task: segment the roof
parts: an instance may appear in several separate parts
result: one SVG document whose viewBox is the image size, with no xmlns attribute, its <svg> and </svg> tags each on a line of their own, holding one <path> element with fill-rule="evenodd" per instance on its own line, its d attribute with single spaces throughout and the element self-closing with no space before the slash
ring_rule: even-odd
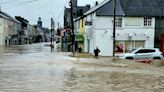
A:
<svg viewBox="0 0 164 92">
<path fill-rule="evenodd" d="M 106 3 L 100 8 L 96 10 L 96 15 L 99 16 L 112 16 L 113 14 L 113 0 L 111 0 Z M 120 0 L 116 0 L 116 15 L 119 16 L 124 16 L 125 14 L 125 12 L 124 12 L 120 2 L 118 1 Z M 125 1 L 127 0 L 123 0 Z"/>
<path fill-rule="evenodd" d="M 0 11 L 0 16 L 4 18 L 15 22 L 20 23 L 19 21 L 12 17 L 8 14 L 4 12 Z"/>
<path fill-rule="evenodd" d="M 1 11 L 0 12 L 0 16 L 6 19 L 10 20 L 14 19 L 6 13 Z"/>
<path fill-rule="evenodd" d="M 125 14 L 128 16 L 164 16 L 164 0 L 128 0 L 130 1 L 124 0 L 126 1 L 122 0 L 119 0 L 123 9 Z"/>
<path fill-rule="evenodd" d="M 87 15 L 95 11 L 100 8 L 104 5 L 110 1 L 112 0 L 104 0 L 104 1 L 94 7 L 93 7 L 85 13 L 83 14 L 86 15 Z"/>
<path fill-rule="evenodd" d="M 78 12 L 81 8 L 82 9 L 84 14 L 86 12 L 90 9 L 90 5 L 85 5 L 87 6 L 78 6 L 77 8 Z"/>
<path fill-rule="evenodd" d="M 77 14 L 73 16 L 75 17 L 76 18 L 83 15 L 83 13 L 87 12 L 90 8 L 90 5 L 85 5 L 87 6 L 77 6 L 74 12 Z M 65 11 L 64 11 L 66 16 L 69 16 L 67 15 L 71 13 L 71 8 L 66 8 L 65 6 Z"/>
<path fill-rule="evenodd" d="M 29 23 L 29 21 L 20 16 L 15 16 L 15 17 L 19 22 L 27 24 Z"/>
<path fill-rule="evenodd" d="M 149 17 L 156 16 L 164 16 L 164 0 L 150 0 L 152 1 L 148 0 L 116 0 L 116 15 L 119 16 L 151 16 Z M 83 15 L 87 15 L 91 13 L 96 12 L 96 15 L 99 16 L 113 16 L 113 3 L 112 1 L 114 0 L 104 0 L 103 2 L 96 6 L 92 8 Z"/>
</svg>

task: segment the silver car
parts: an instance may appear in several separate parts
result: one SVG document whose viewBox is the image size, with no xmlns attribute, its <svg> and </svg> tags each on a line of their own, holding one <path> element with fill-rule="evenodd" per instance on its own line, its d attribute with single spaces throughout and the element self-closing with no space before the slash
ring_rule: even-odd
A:
<svg viewBox="0 0 164 92">
<path fill-rule="evenodd" d="M 163 58 L 162 52 L 160 52 L 158 48 L 137 48 L 139 49 L 135 49 L 127 53 L 121 54 L 120 53 L 119 58 L 126 59 L 158 59 L 162 60 Z"/>
</svg>

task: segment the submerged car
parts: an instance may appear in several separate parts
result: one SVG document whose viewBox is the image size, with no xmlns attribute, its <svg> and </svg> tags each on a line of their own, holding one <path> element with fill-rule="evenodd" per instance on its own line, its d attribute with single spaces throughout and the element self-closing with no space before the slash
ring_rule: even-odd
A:
<svg viewBox="0 0 164 92">
<path fill-rule="evenodd" d="M 163 58 L 162 52 L 159 52 L 161 51 L 157 48 L 137 48 L 139 49 L 134 49 L 127 53 L 121 54 L 120 53 L 119 58 L 126 59 L 158 59 L 162 60 Z"/>
</svg>

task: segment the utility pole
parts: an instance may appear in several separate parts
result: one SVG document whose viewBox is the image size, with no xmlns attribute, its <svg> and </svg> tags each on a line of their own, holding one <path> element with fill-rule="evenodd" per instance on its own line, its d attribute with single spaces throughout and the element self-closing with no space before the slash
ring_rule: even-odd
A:
<svg viewBox="0 0 164 92">
<path fill-rule="evenodd" d="M 116 25 L 115 21 L 116 17 L 116 0 L 113 0 L 113 57 L 115 57 L 115 47 L 116 41 L 114 40 L 116 40 L 115 36 L 116 30 L 116 26 L 114 25 Z"/>
<path fill-rule="evenodd" d="M 55 51 L 54 50 L 54 33 L 55 23 L 52 17 L 51 20 L 51 43 L 50 48 L 51 46 L 51 52 Z"/>
<path fill-rule="evenodd" d="M 59 37 L 60 35 L 60 23 L 58 21 L 58 28 L 56 33 Z"/>
<path fill-rule="evenodd" d="M 75 53 L 75 38 L 74 29 L 73 16 L 73 7 L 74 9 L 73 4 L 73 0 L 70 0 L 69 5 L 70 3 L 71 9 L 71 23 L 72 35 L 71 33 L 72 41 L 72 51 L 74 55 Z"/>
<path fill-rule="evenodd" d="M 58 30 L 60 25 L 58 21 Z"/>
</svg>

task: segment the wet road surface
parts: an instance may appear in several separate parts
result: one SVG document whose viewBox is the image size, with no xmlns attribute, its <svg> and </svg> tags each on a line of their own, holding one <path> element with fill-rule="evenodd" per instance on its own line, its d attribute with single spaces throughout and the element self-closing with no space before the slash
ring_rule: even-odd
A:
<svg viewBox="0 0 164 92">
<path fill-rule="evenodd" d="M 44 47 L 45 43 L 40 43 L 42 44 L 37 44 L 20 46 L 4 47 L 0 47 L 0 92 L 164 92 L 164 76 L 163 67 L 158 67 L 151 65 L 123 61 L 119 62 L 114 62 L 108 58 L 101 58 L 97 59 L 91 58 L 81 58 L 69 57 L 70 53 L 64 53 L 55 51 L 51 53 L 49 47 L 45 46 Z"/>
</svg>

